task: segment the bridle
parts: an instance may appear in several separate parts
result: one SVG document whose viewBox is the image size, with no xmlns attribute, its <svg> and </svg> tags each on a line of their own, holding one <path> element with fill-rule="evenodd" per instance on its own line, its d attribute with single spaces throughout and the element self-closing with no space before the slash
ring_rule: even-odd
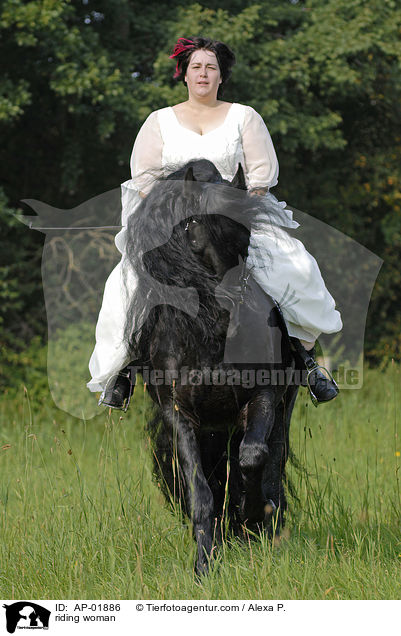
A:
<svg viewBox="0 0 401 636">
<path fill-rule="evenodd" d="M 243 305 L 248 285 L 249 278 L 251 275 L 251 270 L 247 266 L 247 256 L 243 261 L 241 271 L 239 277 L 240 288 L 240 292 L 238 302 L 238 303 Z M 200 224 L 194 217 L 190 217 L 186 222 L 185 226 L 184 231 L 188 234 L 191 224 Z"/>
</svg>

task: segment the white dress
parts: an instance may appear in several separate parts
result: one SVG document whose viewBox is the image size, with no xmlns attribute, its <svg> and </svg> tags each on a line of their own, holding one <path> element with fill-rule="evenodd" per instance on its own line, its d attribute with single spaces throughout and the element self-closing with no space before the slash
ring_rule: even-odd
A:
<svg viewBox="0 0 401 636">
<path fill-rule="evenodd" d="M 248 188 L 272 187 L 278 183 L 278 163 L 271 137 L 260 115 L 251 107 L 235 103 L 230 108 L 222 125 L 203 135 L 186 128 L 180 124 L 173 108 L 169 107 L 154 112 L 148 117 L 138 134 L 131 157 L 132 179 L 122 184 L 122 228 L 115 240 L 118 248 L 124 255 L 126 222 L 129 215 L 134 213 L 141 199 L 139 192 L 147 194 L 151 188 L 157 171 L 166 174 L 193 159 L 204 158 L 213 162 L 224 179 L 232 180 L 240 162 L 244 169 Z M 311 342 L 322 333 L 334 333 L 341 330 L 342 322 L 332 297 L 326 288 L 316 261 L 305 249 L 302 243 L 277 226 L 273 229 L 262 219 L 252 228 L 247 265 L 258 284 L 280 304 L 290 335 Z M 109 378 L 130 362 L 123 340 L 124 325 L 126 312 L 121 262 L 110 275 L 106 283 L 102 305 L 96 329 L 96 345 L 89 364 L 92 379 L 87 386 L 92 391 L 102 391 Z M 292 213 L 269 192 L 265 196 L 270 209 L 276 210 L 282 226 L 295 228 L 299 225 L 292 218 Z M 130 280 L 130 290 L 135 286 L 135 280 Z"/>
</svg>

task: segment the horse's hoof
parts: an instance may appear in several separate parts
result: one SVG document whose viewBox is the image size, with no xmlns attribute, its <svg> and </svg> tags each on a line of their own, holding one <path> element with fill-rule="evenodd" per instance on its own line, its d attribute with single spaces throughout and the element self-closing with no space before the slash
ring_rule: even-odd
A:
<svg viewBox="0 0 401 636">
<path fill-rule="evenodd" d="M 274 515 L 277 509 L 276 505 L 274 503 L 270 498 L 266 503 L 264 507 L 265 519 L 270 518 Z"/>
<path fill-rule="evenodd" d="M 278 509 L 272 499 L 268 499 L 264 506 L 264 511 L 263 526 L 267 532 L 268 536 L 274 540 L 279 536 L 280 530 L 280 518 L 278 515 Z"/>
</svg>

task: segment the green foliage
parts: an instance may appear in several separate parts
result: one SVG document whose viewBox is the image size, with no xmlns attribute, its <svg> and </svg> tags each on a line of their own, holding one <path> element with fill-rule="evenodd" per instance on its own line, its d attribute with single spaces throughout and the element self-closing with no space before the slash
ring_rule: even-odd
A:
<svg viewBox="0 0 401 636">
<path fill-rule="evenodd" d="M 40 270 L 40 261 L 42 249 L 42 240 L 40 234 L 33 238 L 13 216 L 17 211 L 8 207 L 3 190 L 0 190 L 0 223 L 1 239 L 0 264 L 0 387 L 22 378 L 17 371 L 24 367 L 25 363 L 24 359 L 18 357 L 18 353 L 25 350 L 27 345 L 35 335 L 42 339 L 46 332 L 46 326 L 42 301 Z"/>
<path fill-rule="evenodd" d="M 0 121 L 5 121 L 14 119 L 23 114 L 25 108 L 31 101 L 31 96 L 28 89 L 28 82 L 21 80 L 14 84 L 6 76 L 1 83 L 0 108 Z"/>
<path fill-rule="evenodd" d="M 0 82 L 0 159 L 7 177 L 3 206 L 16 208 L 22 198 L 36 198 L 66 209 L 118 184 L 129 177 L 128 160 L 136 132 L 150 111 L 185 99 L 187 90 L 172 79 L 174 64 L 168 57 L 177 36 L 202 34 L 224 40 L 236 50 L 237 62 L 224 99 L 250 104 L 263 115 L 274 140 L 280 163 L 280 182 L 275 195 L 333 225 L 378 254 L 385 260 L 375 291 L 368 322 L 367 351 L 373 357 L 401 354 L 401 332 L 399 251 L 401 240 L 401 45 L 399 34 L 401 7 L 391 0 L 262 0 L 258 1 L 226 0 L 218 4 L 206 1 L 190 4 L 181 0 L 163 3 L 123 0 L 88 0 L 87 4 L 76 0 L 3 0 L 0 9 L 0 30 L 3 73 Z M 32 333 L 41 302 L 39 289 L 35 300 L 18 287 L 15 271 L 21 267 L 24 281 L 32 280 L 32 259 L 27 262 L 24 249 L 35 251 L 41 241 L 36 237 L 22 238 L 23 233 L 2 220 L 5 230 L 0 241 L 12 240 L 11 257 L 2 265 L 2 294 L 11 331 L 23 330 L 28 323 Z M 35 320 L 16 318 L 17 301 L 30 307 Z"/>
<path fill-rule="evenodd" d="M 25 343 L 24 347 L 20 342 L 21 350 L 16 349 L 15 343 L 8 343 L 1 346 L 0 373 L 0 389 L 5 395 L 7 400 L 11 403 L 15 400 L 22 387 L 28 387 L 34 391 L 37 398 L 37 404 L 50 399 L 47 371 L 47 347 L 38 336 L 36 336 L 30 340 L 29 344 Z"/>
</svg>

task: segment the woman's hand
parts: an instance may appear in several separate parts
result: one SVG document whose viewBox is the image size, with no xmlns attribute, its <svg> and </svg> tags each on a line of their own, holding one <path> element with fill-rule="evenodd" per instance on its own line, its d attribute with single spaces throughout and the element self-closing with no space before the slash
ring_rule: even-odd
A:
<svg viewBox="0 0 401 636">
<path fill-rule="evenodd" d="M 254 188 L 249 191 L 249 194 L 252 196 L 256 195 L 263 196 L 268 192 L 268 187 L 260 187 L 258 188 Z"/>
</svg>

